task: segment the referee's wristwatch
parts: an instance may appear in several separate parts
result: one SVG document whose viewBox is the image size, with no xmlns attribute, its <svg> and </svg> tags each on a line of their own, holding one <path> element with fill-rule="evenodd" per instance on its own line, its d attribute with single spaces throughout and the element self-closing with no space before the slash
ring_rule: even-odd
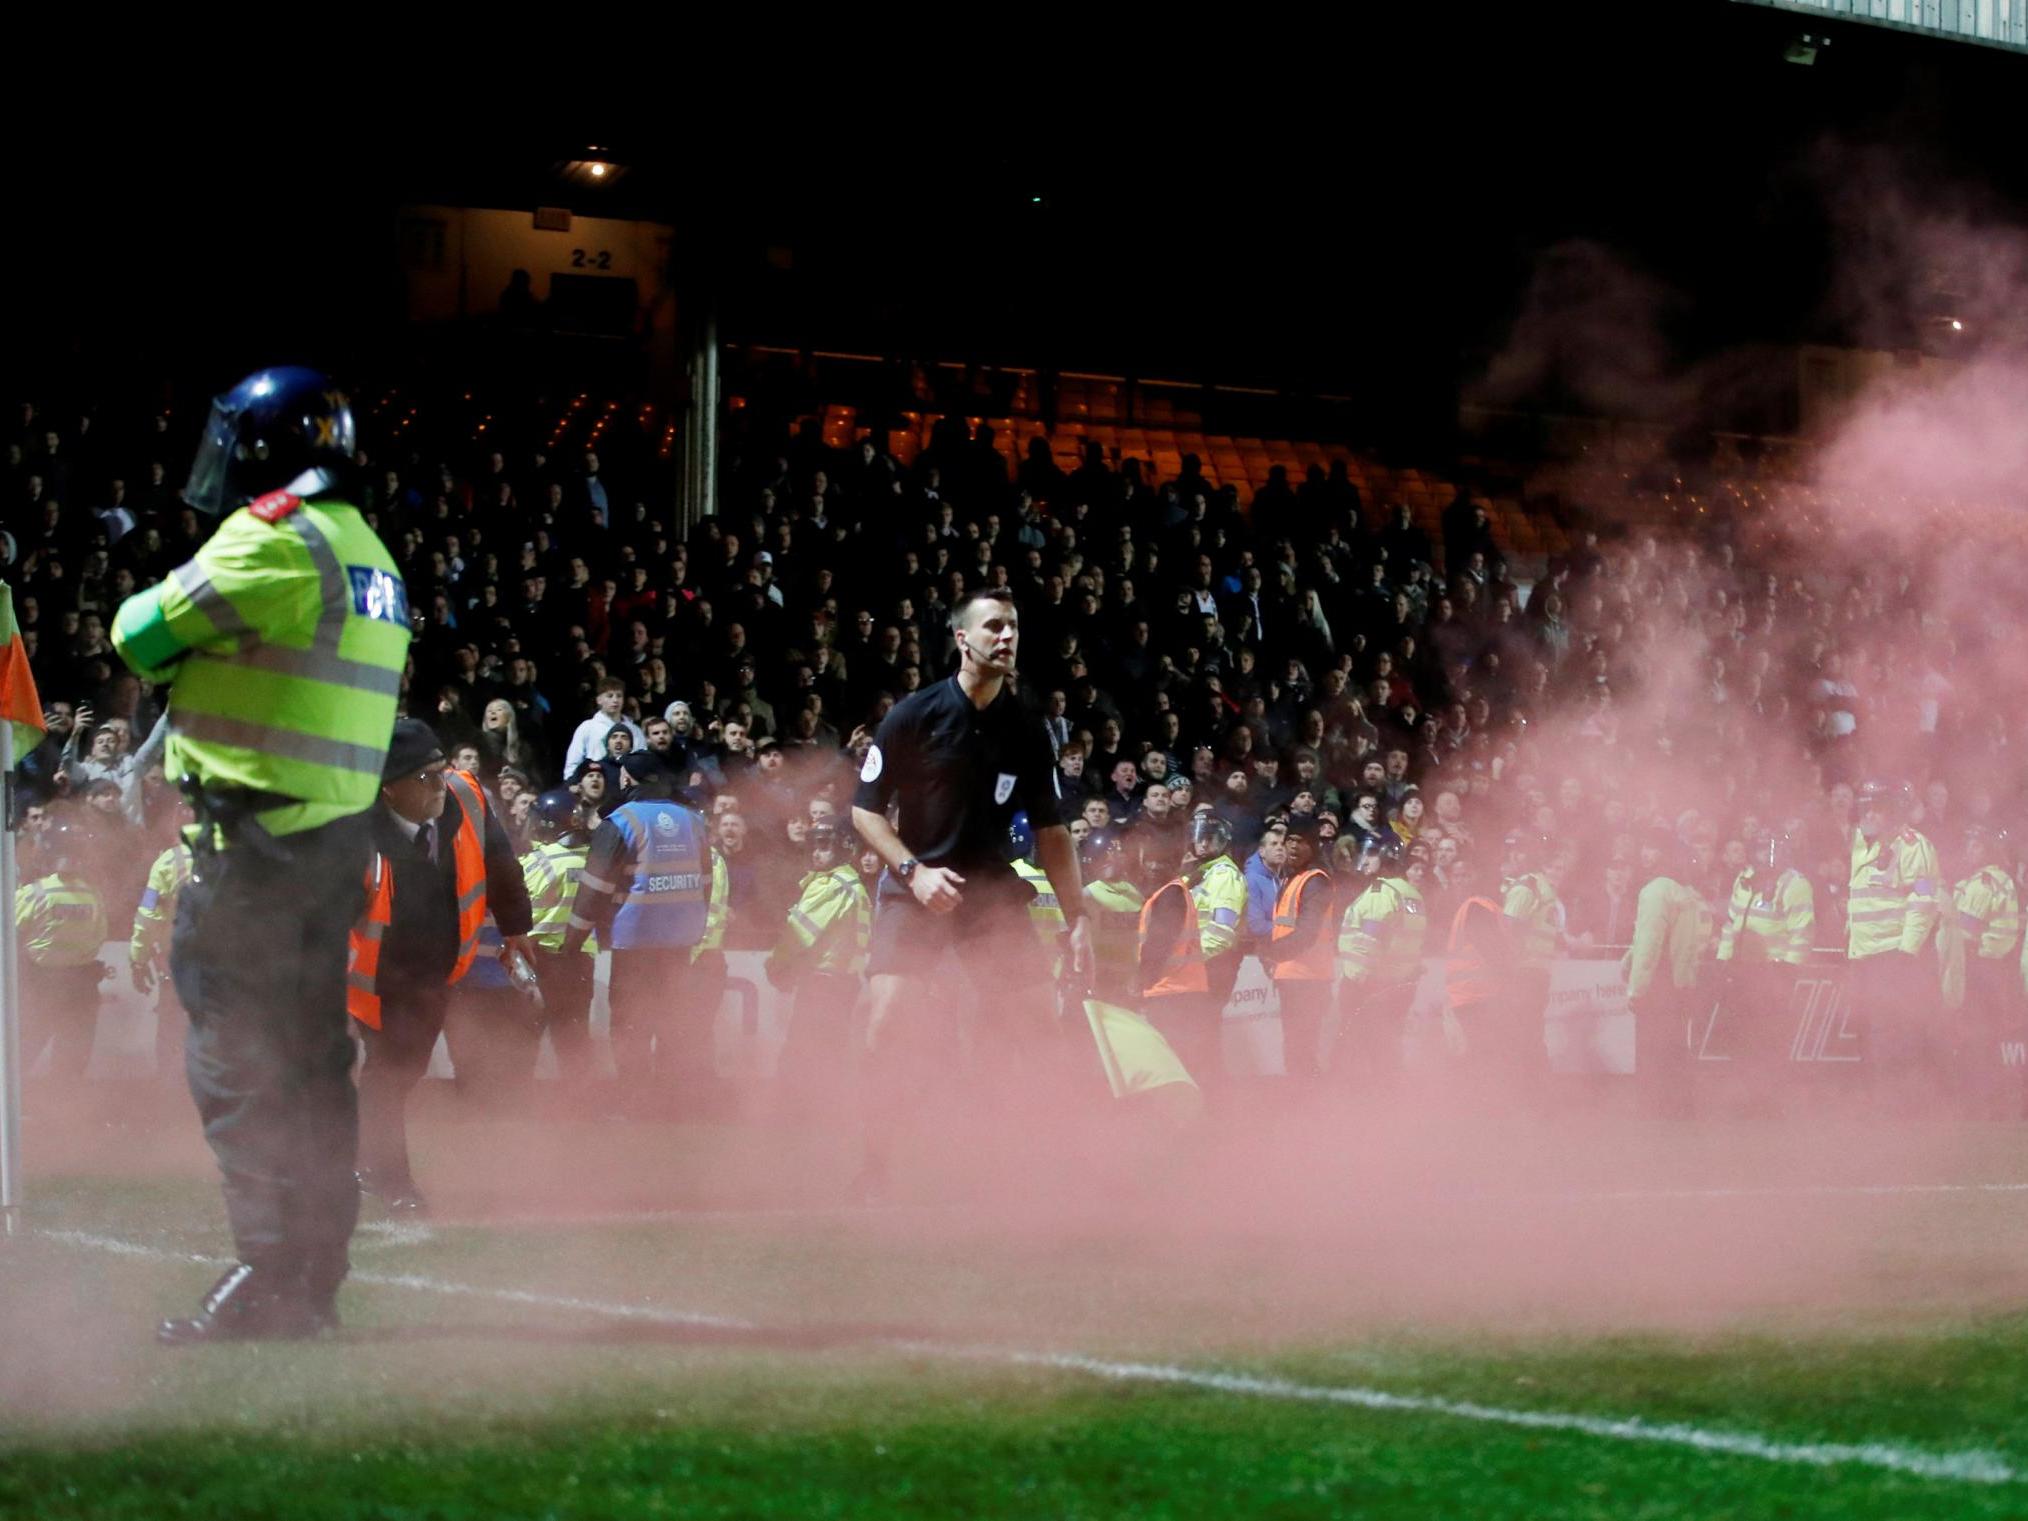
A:
<svg viewBox="0 0 2028 1521">
<path fill-rule="evenodd" d="M 910 857 L 899 863 L 895 868 L 895 873 L 898 879 L 906 885 L 910 883 L 919 863 L 916 858 Z"/>
</svg>

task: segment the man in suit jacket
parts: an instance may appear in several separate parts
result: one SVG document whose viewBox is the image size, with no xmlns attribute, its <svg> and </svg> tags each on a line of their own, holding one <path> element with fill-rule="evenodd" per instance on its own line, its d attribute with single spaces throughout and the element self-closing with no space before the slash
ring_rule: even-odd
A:
<svg viewBox="0 0 2028 1521">
<path fill-rule="evenodd" d="M 487 918 L 498 928 L 504 958 L 522 957 L 533 967 L 530 905 L 524 879 L 508 835 L 471 776 L 451 771 L 432 731 L 418 720 L 399 720 L 389 749 L 379 801 L 371 812 L 376 861 L 368 874 L 368 911 L 354 937 L 348 1001 L 366 1043 L 366 1059 L 360 1074 L 359 1185 L 394 1212 L 417 1213 L 426 1207 L 410 1171 L 405 1122 L 406 1099 L 425 1072 L 443 1024 L 451 986 L 465 976 L 477 956 L 493 952 L 478 943 Z"/>
</svg>

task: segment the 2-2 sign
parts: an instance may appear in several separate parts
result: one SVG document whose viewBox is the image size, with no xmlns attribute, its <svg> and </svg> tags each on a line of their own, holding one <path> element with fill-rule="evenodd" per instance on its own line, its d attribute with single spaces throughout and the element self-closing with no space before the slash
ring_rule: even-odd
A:
<svg viewBox="0 0 2028 1521">
<path fill-rule="evenodd" d="M 606 251 L 589 252 L 583 249 L 572 249 L 571 254 L 571 264 L 573 268 L 590 268 L 604 271 L 610 269 L 611 253 Z"/>
</svg>

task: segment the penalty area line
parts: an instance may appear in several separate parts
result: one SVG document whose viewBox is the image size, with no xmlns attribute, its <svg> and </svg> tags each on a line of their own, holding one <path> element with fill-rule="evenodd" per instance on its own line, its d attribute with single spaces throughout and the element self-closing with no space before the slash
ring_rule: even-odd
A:
<svg viewBox="0 0 2028 1521">
<path fill-rule="evenodd" d="M 1192 1389 L 1210 1393 L 1301 1403 L 1330 1404 L 1394 1414 L 1415 1414 L 1606 1440 L 1676 1447 L 1713 1455 L 1819 1469 L 1850 1465 L 1932 1480 L 1991 1485 L 2019 1483 L 2025 1475 L 2001 1454 L 1981 1449 L 1939 1453 L 1888 1442 L 1797 1442 L 1676 1422 L 1508 1407 L 1358 1386 L 1308 1384 L 1270 1376 L 1090 1357 L 1082 1354 L 899 1338 L 873 1338 L 866 1343 L 914 1356 L 1072 1373 L 1109 1382 Z M 352 1273 L 353 1281 L 370 1285 L 671 1326 L 760 1331 L 766 1327 L 746 1318 L 460 1282 L 426 1275 L 370 1272 Z M 46 1230 L 34 1233 L 47 1240 L 132 1258 L 223 1265 L 231 1259 L 171 1250 L 82 1231 Z"/>
</svg>

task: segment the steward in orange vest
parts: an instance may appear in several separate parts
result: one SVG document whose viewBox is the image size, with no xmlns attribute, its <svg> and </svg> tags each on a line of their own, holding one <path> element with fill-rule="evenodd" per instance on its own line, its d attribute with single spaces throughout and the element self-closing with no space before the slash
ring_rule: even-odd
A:
<svg viewBox="0 0 2028 1521">
<path fill-rule="evenodd" d="M 1332 932 L 1335 887 L 1331 873 L 1312 864 L 1313 852 L 1310 836 L 1291 830 L 1287 838 L 1289 877 L 1274 908 L 1273 927 L 1268 945 L 1262 949 L 1277 990 L 1283 1041 L 1283 1067 L 1286 1075 L 1305 1082 L 1320 1074 L 1320 1041 L 1324 1018 L 1331 1004 L 1337 947 Z"/>
<path fill-rule="evenodd" d="M 1227 852 L 1231 838 L 1230 826 L 1212 814 L 1200 811 L 1190 822 L 1190 858 L 1184 874 L 1158 889 L 1143 906 L 1140 919 L 1139 981 L 1143 1013 L 1163 1036 L 1194 1080 L 1207 1090 L 1223 1082 L 1222 1015 L 1234 983 L 1239 955 L 1237 938 L 1246 903 L 1243 874 Z"/>
<path fill-rule="evenodd" d="M 367 907 L 351 937 L 347 985 L 348 1007 L 367 1047 L 360 1078 L 359 1176 L 362 1189 L 381 1198 L 390 1210 L 413 1213 L 425 1208 L 410 1172 L 405 1125 L 405 1100 L 426 1069 L 443 1024 L 450 988 L 468 973 L 480 952 L 480 931 L 490 912 L 499 930 L 505 955 L 520 954 L 533 966 L 530 901 L 510 840 L 472 775 L 448 770 L 435 735 L 418 720 L 402 719 L 394 729 L 379 801 L 371 813 L 375 855 L 366 873 Z"/>
<path fill-rule="evenodd" d="M 1451 923 L 1446 962 L 1446 1042 L 1454 1056 L 1466 1058 L 1472 1070 L 1494 1076 L 1510 1099 L 1524 1103 L 1540 1102 L 1549 1071 L 1544 1020 L 1546 976 L 1531 978 L 1513 920 L 1498 901 L 1474 896 L 1460 904 Z"/>
</svg>

